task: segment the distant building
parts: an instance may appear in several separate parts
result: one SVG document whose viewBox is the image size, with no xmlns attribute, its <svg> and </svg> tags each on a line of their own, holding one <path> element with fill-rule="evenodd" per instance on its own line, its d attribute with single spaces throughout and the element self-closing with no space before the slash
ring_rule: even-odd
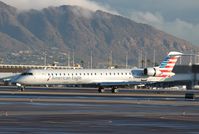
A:
<svg viewBox="0 0 199 134">
<path fill-rule="evenodd" d="M 172 81 L 157 83 L 150 85 L 153 86 L 163 87 L 182 85 L 186 85 L 188 89 L 190 89 L 195 85 L 199 85 L 199 65 L 195 64 L 197 65 L 177 65 L 175 66 L 173 72 L 176 74 L 170 78 L 172 78 Z"/>
</svg>

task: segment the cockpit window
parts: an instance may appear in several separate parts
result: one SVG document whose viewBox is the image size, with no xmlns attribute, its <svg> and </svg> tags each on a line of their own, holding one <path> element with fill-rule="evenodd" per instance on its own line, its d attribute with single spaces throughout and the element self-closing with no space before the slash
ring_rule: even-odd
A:
<svg viewBox="0 0 199 134">
<path fill-rule="evenodd" d="M 34 74 L 29 72 L 25 72 L 20 75 L 32 75 Z"/>
</svg>

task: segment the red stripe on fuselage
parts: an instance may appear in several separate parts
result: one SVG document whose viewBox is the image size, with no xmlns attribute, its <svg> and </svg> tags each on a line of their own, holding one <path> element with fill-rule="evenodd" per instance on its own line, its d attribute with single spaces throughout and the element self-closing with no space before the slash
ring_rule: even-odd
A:
<svg viewBox="0 0 199 134">
<path fill-rule="evenodd" d="M 165 78 L 169 76 L 170 75 L 161 75 L 159 76 L 155 76 L 157 77 L 161 77 Z"/>
</svg>

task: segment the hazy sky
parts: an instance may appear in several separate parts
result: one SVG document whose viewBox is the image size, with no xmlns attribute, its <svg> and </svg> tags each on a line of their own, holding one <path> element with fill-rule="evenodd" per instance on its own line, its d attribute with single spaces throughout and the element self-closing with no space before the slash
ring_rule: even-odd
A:
<svg viewBox="0 0 199 134">
<path fill-rule="evenodd" d="M 110 12 L 117 14 L 120 14 L 129 18 L 137 22 L 149 24 L 159 29 L 176 36 L 187 40 L 191 42 L 192 44 L 199 45 L 199 0 L 0 0 L 6 3 L 14 6 L 21 10 L 33 8 L 35 9 L 39 9 L 50 6 L 57 6 L 65 4 L 82 6 L 89 9 L 94 10 L 98 10 L 98 9 Z"/>
</svg>

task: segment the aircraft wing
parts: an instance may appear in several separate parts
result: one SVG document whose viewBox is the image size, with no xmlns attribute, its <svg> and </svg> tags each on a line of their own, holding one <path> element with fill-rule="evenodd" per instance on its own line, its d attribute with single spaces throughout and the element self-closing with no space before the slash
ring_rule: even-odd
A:
<svg viewBox="0 0 199 134">
<path fill-rule="evenodd" d="M 140 85 L 145 84 L 149 84 L 149 82 L 145 81 L 139 81 L 135 82 L 136 81 L 132 82 L 107 82 L 97 83 L 97 85 L 105 87 L 111 87 L 115 86 L 120 87 L 127 86 Z"/>
</svg>

